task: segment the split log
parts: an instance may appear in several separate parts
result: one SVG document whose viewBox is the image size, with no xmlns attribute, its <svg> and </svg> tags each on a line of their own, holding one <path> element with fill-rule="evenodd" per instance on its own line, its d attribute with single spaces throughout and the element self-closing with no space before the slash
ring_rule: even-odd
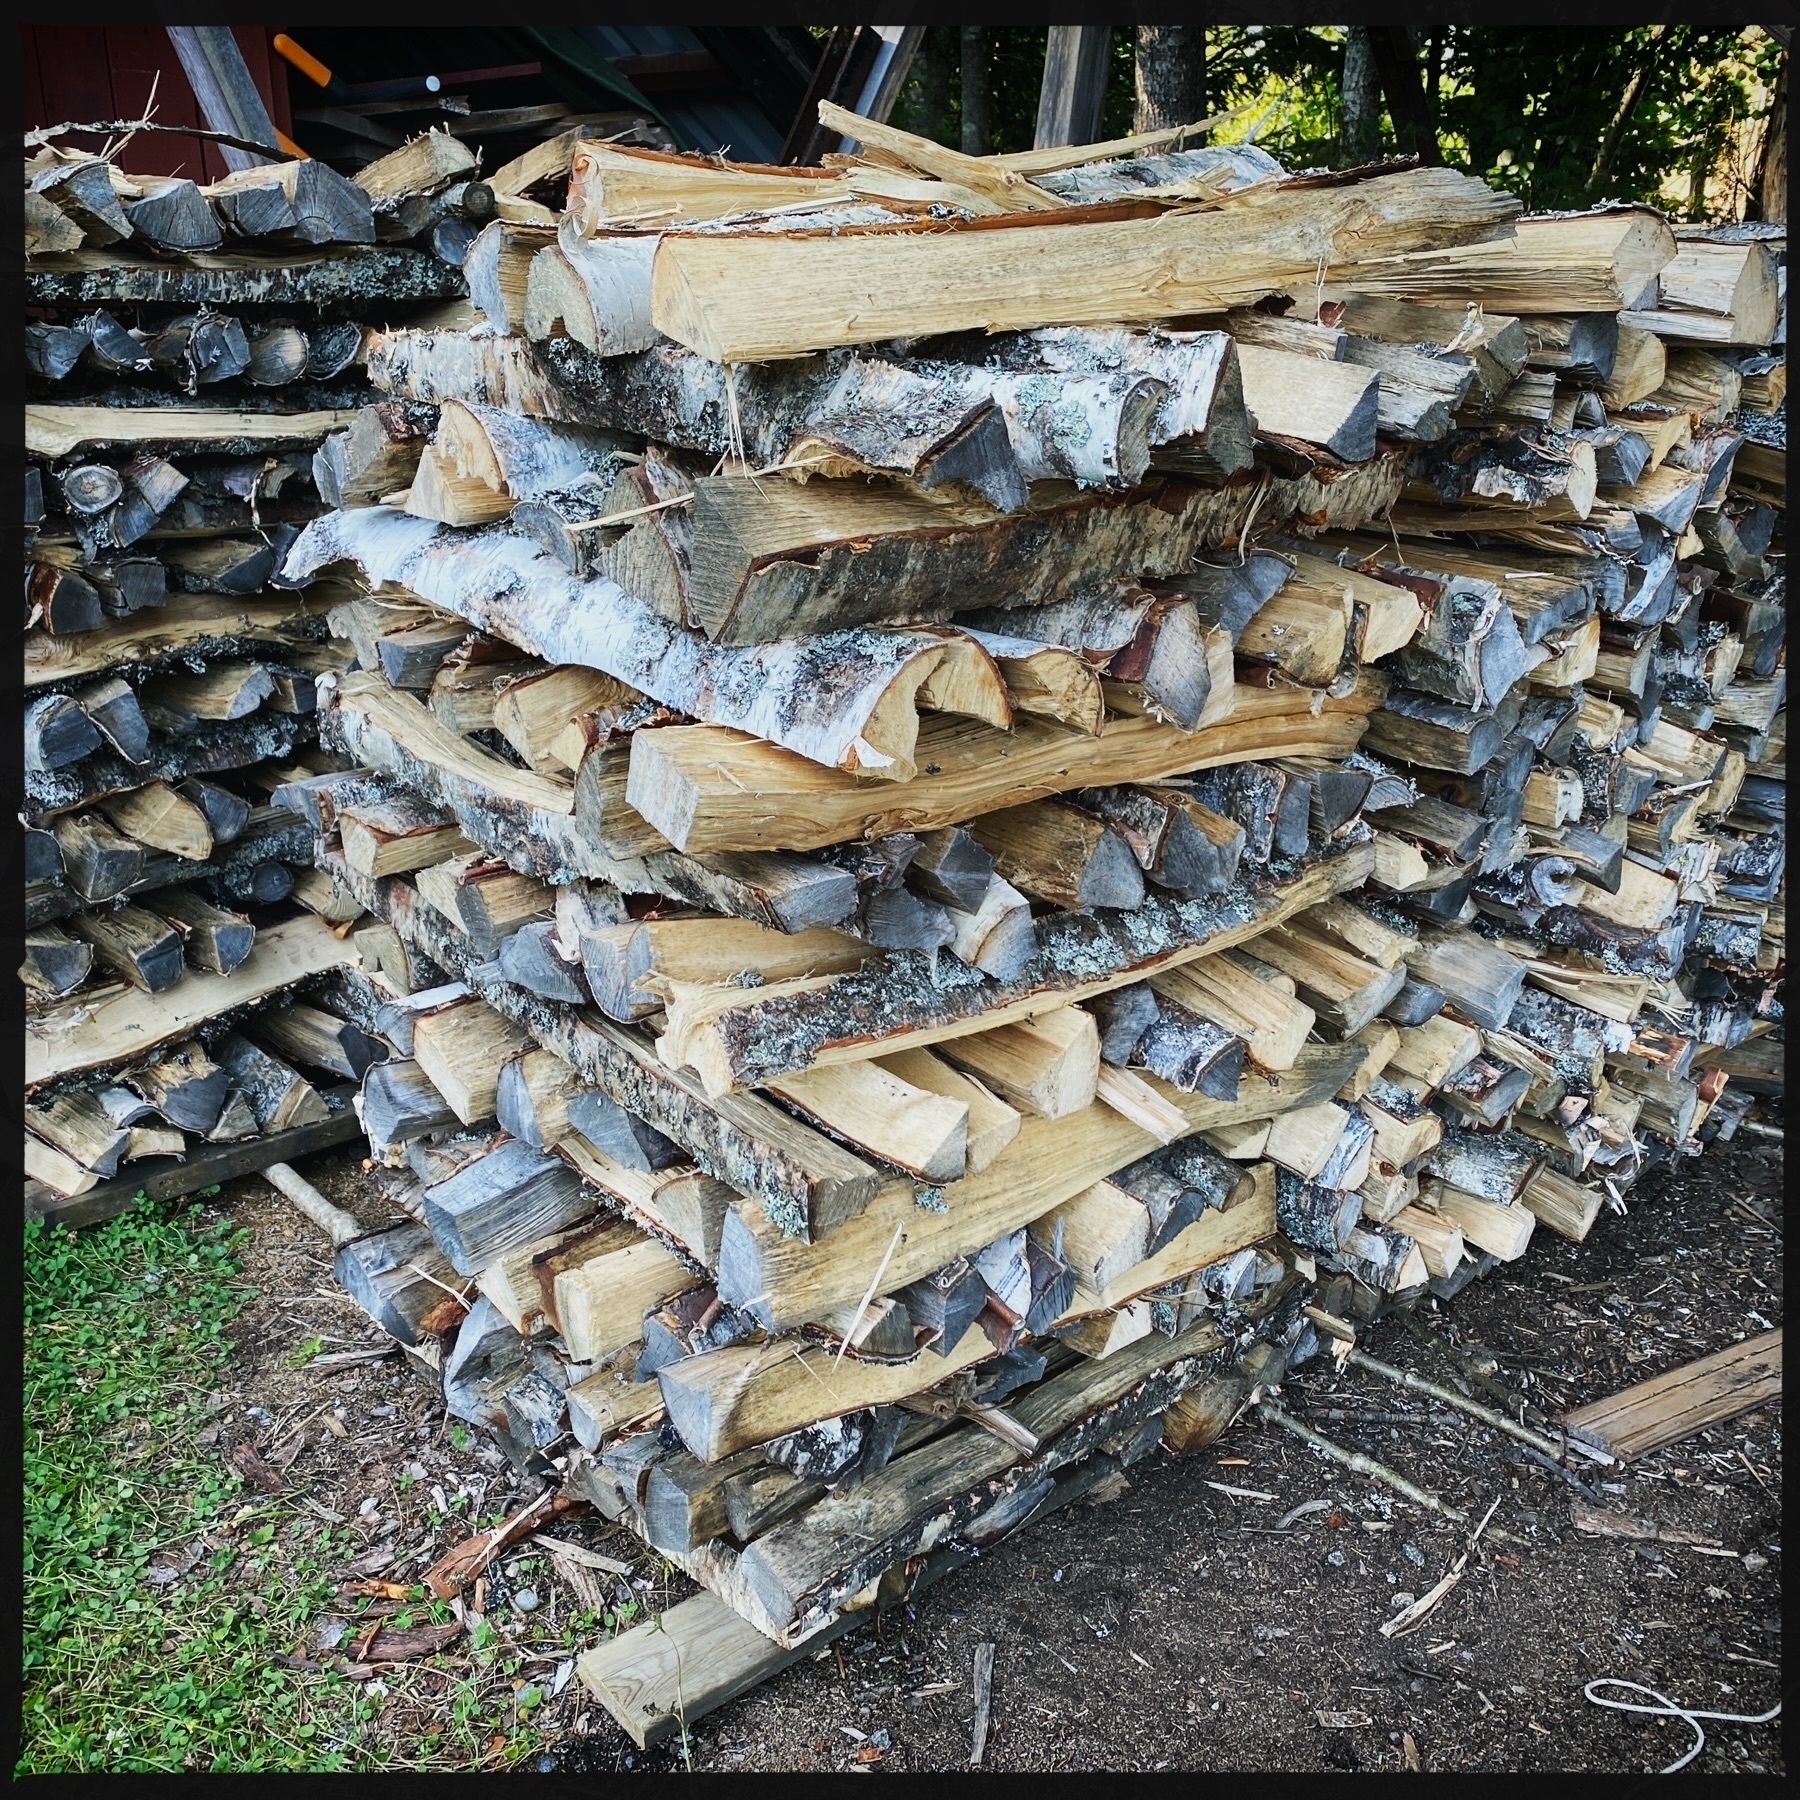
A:
<svg viewBox="0 0 1800 1800">
<path fill-rule="evenodd" d="M 92 968 L 94 957 L 93 946 L 72 937 L 58 926 L 44 925 L 27 933 L 24 942 L 24 959 L 20 973 L 25 984 L 38 992 L 59 996 L 74 990 L 86 980 Z"/>
<path fill-rule="evenodd" d="M 1094 1021 L 1077 1007 L 1065 1006 L 1029 1022 L 1000 1026 L 944 1043 L 941 1054 L 968 1071 L 1018 1109 L 1045 1119 L 1063 1118 L 1092 1104 L 1099 1071 L 1099 1043 Z"/>
<path fill-rule="evenodd" d="M 1432 443 L 1446 435 L 1475 378 L 1475 366 L 1458 351 L 1430 352 L 1351 334 L 1345 341 L 1344 360 L 1349 365 L 1378 372 L 1378 424 L 1381 431 L 1403 440 Z"/>
<path fill-rule="evenodd" d="M 1472 240 L 1504 229 L 1516 206 L 1472 182 L 1425 170 L 1366 181 L 1336 192 L 1285 191 L 1275 183 L 1233 209 L 1187 217 L 1071 225 L 1029 217 L 922 236 L 667 236 L 649 243 L 653 256 L 651 315 L 657 329 L 721 362 L 770 360 L 828 346 L 957 329 L 1027 328 L 1052 323 L 1131 321 L 1227 309 L 1313 275 L 1323 245 L 1328 259 L 1354 213 L 1360 255 L 1401 255 L 1442 243 L 1446 230 Z M 848 321 L 820 310 L 825 295 L 842 291 L 845 278 L 891 298 Z M 755 308 L 720 311 L 722 282 L 739 295 L 746 281 L 760 298 Z M 1024 281 L 1005 235 L 1029 231 L 1030 279 Z"/>
<path fill-rule="evenodd" d="M 1270 969 L 1261 976 L 1228 951 L 1157 972 L 1151 985 L 1180 1005 L 1243 1039 L 1253 1065 L 1272 1074 L 1294 1067 L 1317 1015 L 1294 995 L 1292 979 Z"/>
<path fill-rule="evenodd" d="M 1130 1062 L 1144 1033 L 1160 1014 L 1157 998 L 1148 982 L 1135 982 L 1094 997 L 1084 1008 L 1096 1022 L 1102 1060 L 1105 1065 L 1122 1068 Z"/>
<path fill-rule="evenodd" d="M 372 244 L 376 234 L 368 195 L 349 180 L 328 166 L 309 160 L 242 169 L 201 190 L 236 236 L 309 244 Z"/>
<path fill-rule="evenodd" d="M 244 1024 L 247 1033 L 268 1049 L 306 1065 L 359 1082 L 382 1051 L 356 1024 L 313 1006 L 298 1001 L 262 1010 Z"/>
<path fill-rule="evenodd" d="M 1338 754 L 1391 718 L 1393 696 L 1371 714 L 1380 677 L 1366 673 L 1350 697 L 1324 701 L 1316 715 L 1294 690 L 1236 690 L 1229 720 L 1188 734 L 1146 716 L 1111 719 L 1098 739 L 1078 738 L 1032 719 L 1019 720 L 1004 740 L 972 722 L 932 721 L 921 730 L 915 759 L 937 768 L 906 783 L 903 816 L 908 830 L 966 822 L 1005 805 L 1091 784 L 1096 774 L 1116 782 L 1163 781 L 1182 771 L 1240 763 L 1246 757 Z M 763 743 L 726 736 L 712 727 L 673 726 L 635 736 L 626 799 L 682 850 L 810 848 L 858 835 L 880 835 L 891 809 L 873 803 L 868 785 Z M 1467 713 L 1426 697 L 1417 697 L 1430 722 L 1445 714 L 1457 742 L 1498 749 L 1500 724 L 1484 718 L 1487 734 L 1475 735 Z M 1230 812 L 1201 789 L 1195 796 L 1215 811 Z"/>
<path fill-rule="evenodd" d="M 1338 321 L 1345 332 L 1438 353 L 1453 346 L 1474 368 L 1476 386 L 1484 400 L 1495 400 L 1523 370 L 1530 347 L 1521 320 L 1484 311 L 1478 320 L 1471 321 L 1464 306 L 1423 305 L 1366 294 L 1343 295 L 1344 310 Z"/>
<path fill-rule="evenodd" d="M 995 865 L 994 857 L 969 831 L 953 826 L 922 834 L 906 869 L 906 880 L 929 898 L 965 912 L 976 912 L 985 900 Z"/>
<path fill-rule="evenodd" d="M 871 960 L 865 944 L 829 928 L 789 935 L 741 920 L 695 918 L 648 921 L 583 930 L 578 945 L 589 992 L 605 1014 L 625 1022 L 661 1008 L 678 992 L 739 983 L 744 971 L 754 971 L 766 981 L 854 970 Z"/>
<path fill-rule="evenodd" d="M 27 769 L 48 772 L 67 767 L 98 750 L 103 740 L 101 729 L 74 696 L 53 693 L 29 702 L 25 714 L 25 765 Z"/>
<path fill-rule="evenodd" d="M 525 418 L 500 409 L 448 400 L 441 410 L 435 434 L 422 453 L 405 507 L 408 512 L 456 526 L 473 526 L 507 516 L 517 503 L 564 490 L 591 477 L 604 481 L 616 466 L 612 458 L 624 441 L 609 434 Z"/>
<path fill-rule="evenodd" d="M 267 669 L 254 663 L 216 663 L 202 673 L 190 675 L 158 674 L 148 679 L 138 691 L 150 718 L 163 730 L 190 732 L 200 723 L 239 721 L 255 711 L 273 690 L 273 681 Z"/>
<path fill-rule="evenodd" d="M 637 1340 L 645 1312 L 696 1285 L 698 1278 L 677 1256 L 633 1227 L 614 1222 L 600 1226 L 583 1246 L 534 1259 L 539 1282 L 549 1302 L 546 1311 L 568 1345 L 572 1357 L 592 1362 Z"/>
<path fill-rule="evenodd" d="M 255 928 L 247 917 L 215 906 L 199 894 L 179 889 L 160 890 L 148 910 L 173 924 L 180 934 L 184 957 L 191 968 L 227 975 L 249 956 L 255 941 Z"/>
<path fill-rule="evenodd" d="M 878 1060 L 876 1065 L 913 1087 L 953 1102 L 967 1109 L 965 1140 L 965 1173 L 976 1174 L 991 1164 L 1018 1135 L 1021 1125 L 1020 1114 L 970 1075 L 955 1068 L 928 1050 L 909 1050 Z M 959 1331 L 952 1336 L 952 1343 L 960 1338 Z"/>
<path fill-rule="evenodd" d="M 331 1111 L 315 1088 L 301 1074 L 234 1032 L 215 1045 L 218 1061 L 231 1078 L 233 1091 L 245 1097 L 260 1132 L 269 1134 L 323 1121 Z"/>
<path fill-rule="evenodd" d="M 103 159 L 91 156 L 65 161 L 60 156 L 27 175 L 27 190 L 50 203 L 74 221 L 87 241 L 99 248 L 131 237 L 132 231 L 111 178 L 111 166 Z"/>
<path fill-rule="evenodd" d="M 1130 1057 L 1131 1066 L 1146 1069 L 1182 1092 L 1199 1093 L 1221 1100 L 1235 1099 L 1243 1067 L 1246 1045 L 1243 1039 L 1171 1000 L 1159 997 L 1156 1018 L 1144 1030 Z"/>
<path fill-rule="evenodd" d="M 469 1277 L 506 1250 L 527 1244 L 579 1221 L 594 1210 L 594 1197 L 574 1171 L 558 1158 L 540 1155 L 520 1144 L 507 1142 L 424 1191 L 424 1221 L 456 1272 Z"/>
<path fill-rule="evenodd" d="M 1256 936 L 1274 922 L 1363 879 L 1373 862 L 1368 845 L 1347 846 L 1284 885 L 1195 903 L 1149 895 L 1138 912 L 1114 917 L 1059 912 L 1040 922 L 1040 951 L 1019 978 L 952 989 L 936 985 L 917 953 L 894 953 L 881 970 L 781 983 L 747 993 L 710 992 L 695 1006 L 672 1005 L 658 1055 L 673 1066 L 695 1065 L 710 1091 L 724 1093 L 789 1069 L 886 1053 L 892 1049 L 949 1040 L 1043 1013 L 1046 996 L 1054 994 L 1062 1006 Z M 1080 967 L 1084 977 L 1073 985 L 1053 973 L 1066 966 Z"/>
<path fill-rule="evenodd" d="M 414 1026 L 410 1052 L 465 1126 L 494 1116 L 499 1075 L 508 1057 L 522 1048 L 525 1040 L 516 1027 L 477 998 L 469 997 L 419 1018 Z"/>
<path fill-rule="evenodd" d="M 147 847 L 198 862 L 208 860 L 215 844 L 208 820 L 202 809 L 165 782 L 154 782 L 124 794 L 109 796 L 99 803 L 99 811 L 116 828 Z"/>
<path fill-rule="evenodd" d="M 677 1168 L 684 1154 L 670 1139 L 596 1089 L 585 1088 L 568 1098 L 569 1124 L 592 1149 L 605 1159 L 608 1181 L 616 1187 L 620 1170 L 652 1175 Z M 659 1224 L 698 1249 L 716 1241 L 718 1223 L 711 1217 L 711 1202 L 706 1204 L 704 1220 L 698 1233 L 685 1225 L 679 1231 L 669 1224 L 666 1212 L 645 1203 L 635 1191 L 621 1195 Z M 597 1179 L 590 1161 L 576 1161 L 589 1180 Z"/>
<path fill-rule="evenodd" d="M 1388 969 L 1364 959 L 1297 920 L 1276 927 L 1257 940 L 1255 954 L 1293 978 L 1298 996 L 1344 1035 L 1352 1035 L 1367 1026 L 1399 991 L 1407 976 L 1404 968 Z"/>
<path fill-rule="evenodd" d="M 1725 244 L 1689 238 L 1681 242 L 1673 259 L 1662 269 L 1656 304 L 1633 313 L 1631 322 L 1667 338 L 1731 344 L 1765 344 L 1773 337 L 1783 301 L 1775 256 L 1768 244 L 1757 242 Z"/>
<path fill-rule="evenodd" d="M 1378 419 L 1379 381 L 1375 371 L 1243 342 L 1238 349 L 1246 403 L 1260 431 L 1319 446 L 1346 462 L 1361 462 L 1373 457 Z"/>
<path fill-rule="evenodd" d="M 141 908 L 124 906 L 113 911 L 76 914 L 71 921 L 71 928 L 92 947 L 97 961 L 140 989 L 153 994 L 165 992 L 182 978 L 182 937 L 160 918 Z"/>
<path fill-rule="evenodd" d="M 130 1128 L 116 1125 L 93 1094 L 77 1089 L 41 1107 L 25 1106 L 25 1122 L 29 1133 L 55 1149 L 92 1176 L 104 1178 L 115 1175 L 130 1146 Z"/>
<path fill-rule="evenodd" d="M 1041 899 L 1080 910 L 1102 907 L 1132 909 L 1141 903 L 1145 892 L 1142 873 L 1124 837 L 1081 807 L 1050 800 L 988 812 L 970 821 L 970 832 L 992 857 L 999 876 Z"/>
<path fill-rule="evenodd" d="M 967 966 L 997 980 L 1008 981 L 1018 976 L 1038 951 L 1038 936 L 1026 897 L 996 873 L 990 876 L 980 904 L 972 910 L 946 906 L 953 930 L 950 947 L 954 955 Z"/>
<path fill-rule="evenodd" d="M 123 1081 L 170 1124 L 180 1130 L 206 1132 L 213 1128 L 225 1106 L 230 1088 L 229 1072 L 213 1062 L 198 1042 L 190 1042 L 126 1073 Z"/>
<path fill-rule="evenodd" d="M 102 625 L 105 616 L 101 594 L 96 586 L 74 570 L 39 563 L 29 567 L 26 588 L 26 603 L 47 631 L 64 636 L 93 631 Z"/>
<path fill-rule="evenodd" d="M 573 1127 L 570 1115 L 570 1101 L 587 1088 L 578 1075 L 550 1051 L 527 1049 L 501 1066 L 496 1090 L 495 1115 L 501 1129 L 537 1152 L 551 1151 Z"/>
<path fill-rule="evenodd" d="M 1359 267 L 1336 272 L 1336 281 L 1359 292 L 1409 298 L 1424 303 L 1461 308 L 1478 301 L 1483 311 L 1517 316 L 1555 312 L 1613 313 L 1635 304 L 1677 254 L 1673 234 L 1661 216 L 1644 207 L 1517 221 L 1513 237 L 1456 248 L 1429 247 L 1382 268 L 1366 257 Z"/>
<path fill-rule="evenodd" d="M 999 516 L 982 507 L 959 508 L 911 494 L 836 484 L 774 485 L 734 477 L 703 477 L 694 483 L 692 567 L 682 593 L 645 597 L 683 606 L 712 640 L 734 645 L 763 643 L 818 630 L 904 619 L 928 621 L 998 599 L 1010 607 L 1038 605 L 1117 575 L 1128 538 L 1130 567 L 1147 577 L 1179 574 L 1197 549 L 1233 535 L 1249 499 L 1236 491 L 1184 487 L 1160 476 L 1124 494 L 1048 487 L 1018 512 Z M 1029 626 L 987 625 L 1036 636 Z"/>
<path fill-rule="evenodd" d="M 360 1112 L 364 1129 L 377 1159 L 388 1160 L 390 1152 L 418 1137 L 455 1124 L 456 1115 L 417 1063 L 407 1058 L 371 1064 L 363 1077 Z"/>
<path fill-rule="evenodd" d="M 845 1065 L 778 1078 L 770 1083 L 767 1090 L 863 1150 L 930 1183 L 957 1180 L 966 1172 L 969 1110 L 966 1104 L 913 1086 L 892 1071 L 870 1062 Z"/>
<path fill-rule="evenodd" d="M 535 252 L 528 269 L 523 321 L 524 335 L 535 340 L 566 334 L 595 355 L 614 356 L 647 349 L 662 332 L 652 321 L 650 303 L 652 263 L 660 240 L 655 234 L 615 234 L 583 238 L 564 223 L 555 242 Z"/>
<path fill-rule="evenodd" d="M 68 885 L 89 904 L 121 894 L 137 880 L 144 867 L 144 847 L 100 819 L 67 815 L 53 820 L 49 827 L 68 875 Z"/>
</svg>

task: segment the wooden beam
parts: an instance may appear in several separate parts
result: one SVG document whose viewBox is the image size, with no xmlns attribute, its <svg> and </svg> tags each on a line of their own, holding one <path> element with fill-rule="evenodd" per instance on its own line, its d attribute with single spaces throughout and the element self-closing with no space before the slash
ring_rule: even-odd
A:
<svg viewBox="0 0 1800 1800">
<path fill-rule="evenodd" d="M 1047 46 L 1039 99 L 1033 149 L 1092 143 L 1098 134 L 1111 60 L 1111 26 L 1051 26 L 1048 31 Z"/>
<path fill-rule="evenodd" d="M 149 1158 L 131 1164 L 131 1174 L 93 1187 L 70 1199 L 28 1180 L 25 1187 L 25 1215 L 73 1228 L 117 1216 L 131 1208 L 141 1194 L 152 1200 L 174 1199 L 259 1171 L 275 1161 L 288 1161 L 361 1138 L 362 1128 L 351 1102 L 355 1087 L 346 1085 L 322 1092 L 328 1115 L 321 1120 L 230 1144 L 192 1147 L 185 1155 Z"/>
</svg>

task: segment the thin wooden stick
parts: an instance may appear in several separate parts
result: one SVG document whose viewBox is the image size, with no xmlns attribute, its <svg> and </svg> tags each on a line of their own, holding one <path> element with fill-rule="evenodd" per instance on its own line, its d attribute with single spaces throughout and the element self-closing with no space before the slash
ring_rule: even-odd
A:
<svg viewBox="0 0 1800 1800">
<path fill-rule="evenodd" d="M 166 132 L 229 145 L 278 163 L 298 160 L 277 146 L 262 144 L 233 134 L 184 125 L 179 126 L 158 124 L 148 119 L 87 123 L 64 123 L 39 129 L 24 135 L 25 148 L 40 147 L 58 136 L 81 134 L 106 135 L 122 131 L 130 133 L 141 131 Z"/>
<path fill-rule="evenodd" d="M 262 1171 L 264 1178 L 296 1206 L 301 1212 L 330 1236 L 334 1245 L 340 1245 L 365 1234 L 365 1229 L 354 1216 L 337 1207 L 286 1163 L 276 1162 Z"/>
<path fill-rule="evenodd" d="M 1290 1432 L 1344 1466 L 1390 1487 L 1407 1499 L 1456 1523 L 1468 1523 L 1468 1515 L 1406 1479 L 1397 1472 L 1360 1452 L 1345 1449 L 1267 1400 L 1257 1403 L 1256 1411 L 1261 1418 Z"/>
<path fill-rule="evenodd" d="M 1514 1394 L 1475 1368 L 1456 1347 L 1427 1327 L 1408 1310 L 1398 1310 L 1397 1316 L 1403 1326 L 1421 1343 L 1437 1351 L 1469 1381 L 1505 1406 L 1518 1408 L 1521 1418 L 1528 1411 L 1537 1411 L 1520 1396 Z"/>
<path fill-rule="evenodd" d="M 1403 1387 L 1432 1397 L 1478 1420 L 1553 1459 L 1561 1456 L 1564 1447 L 1495 1411 L 1460 1395 L 1455 1390 L 1380 1361 L 1352 1347 L 1346 1354 L 1346 1360 L 1353 1365 L 1366 1368 Z"/>
</svg>

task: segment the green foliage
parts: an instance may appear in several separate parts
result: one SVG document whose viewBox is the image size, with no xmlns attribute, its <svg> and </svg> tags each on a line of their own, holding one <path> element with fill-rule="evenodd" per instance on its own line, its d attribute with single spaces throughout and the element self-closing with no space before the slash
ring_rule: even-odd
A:
<svg viewBox="0 0 1800 1800">
<path fill-rule="evenodd" d="M 1746 46 L 1740 30 L 1675 25 L 1610 29 L 1576 26 L 1551 31 L 1495 28 L 1455 31 L 1446 53 L 1450 81 L 1440 109 L 1443 130 L 1460 141 L 1462 165 L 1517 192 L 1532 211 L 1579 207 L 1609 198 L 1655 202 L 1669 178 L 1701 171 L 1701 186 L 1725 156 L 1733 125 L 1752 117 L 1751 81 L 1772 89 L 1781 52 L 1771 38 Z M 1633 85 L 1637 89 L 1607 166 L 1596 172 L 1596 160 L 1611 125 Z"/>
<path fill-rule="evenodd" d="M 229 1225 L 140 1203 L 136 1210 L 79 1234 L 28 1222 L 24 1248 L 24 1695 L 19 1772 L 341 1766 L 341 1757 L 317 1741 L 305 1698 L 271 1652 L 292 1641 L 331 1594 L 331 1584 L 317 1561 L 274 1545 L 275 1527 L 266 1507 L 238 1507 L 244 1484 L 221 1457 L 197 1447 L 244 1290 L 234 1285 L 238 1239 Z M 163 1587 L 153 1577 L 178 1559 L 194 1566 Z"/>
<path fill-rule="evenodd" d="M 1583 207 L 1608 198 L 1668 204 L 1684 195 L 1689 216 L 1701 217 L 1709 201 L 1732 208 L 1733 182 L 1754 186 L 1754 170 L 1744 169 L 1745 127 L 1766 108 L 1783 52 L 1769 36 L 1739 29 L 1680 24 L 1606 28 L 1572 24 L 1555 28 L 1446 25 L 1413 29 L 1419 70 L 1436 121 L 1443 160 L 1511 190 L 1534 212 Z M 1221 142 L 1253 140 L 1292 168 L 1338 166 L 1346 27 L 1218 26 L 1207 30 L 1206 109 L 1237 114 L 1215 134 Z M 1045 28 L 986 28 L 991 97 L 988 154 L 1031 147 L 1046 44 Z M 894 122 L 954 146 L 961 143 L 959 28 L 935 26 L 895 109 Z M 1117 27 L 1100 134 L 1104 139 L 1130 132 L 1133 107 L 1133 32 Z M 1382 155 L 1399 153 L 1392 121 L 1383 110 Z"/>
</svg>

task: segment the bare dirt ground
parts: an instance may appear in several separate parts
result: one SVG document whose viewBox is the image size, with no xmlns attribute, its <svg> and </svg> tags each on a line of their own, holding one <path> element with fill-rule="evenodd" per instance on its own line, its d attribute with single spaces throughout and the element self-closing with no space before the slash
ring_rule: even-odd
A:
<svg viewBox="0 0 1800 1800">
<path fill-rule="evenodd" d="M 1268 1426 L 1245 1422 L 1185 1460 L 1160 1452 L 1130 1470 L 1129 1491 L 1107 1505 L 1078 1504 L 1001 1544 L 924 1596 L 697 1724 L 687 1745 L 639 1753 L 571 1676 L 576 1650 L 693 1589 L 626 1534 L 592 1518 L 559 1520 L 553 1533 L 633 1567 L 573 1591 L 529 1542 L 494 1569 L 486 1604 L 493 1635 L 343 1686 L 335 1678 L 382 1601 L 345 1595 L 291 1656 L 353 1766 L 530 1768 L 574 1774 L 619 1770 L 949 1770 L 969 1764 L 974 1646 L 996 1645 L 988 1769 L 1655 1770 L 1692 1741 L 1684 1724 L 1603 1711 L 1582 1697 L 1585 1682 L 1624 1676 L 1705 1711 L 1761 1714 L 1780 1697 L 1781 1408 L 1768 1406 L 1617 1471 L 1584 1474 L 1601 1504 L 1708 1540 L 1685 1546 L 1580 1534 L 1571 1520 L 1576 1490 L 1461 1413 L 1319 1356 L 1289 1376 L 1281 1404 L 1341 1444 L 1378 1458 L 1476 1518 L 1500 1502 L 1461 1579 L 1416 1631 L 1384 1638 L 1377 1628 L 1451 1570 L 1469 1535 Z M 286 1477 L 299 1508 L 338 1517 L 359 1576 L 413 1583 L 437 1555 L 522 1497 L 498 1452 L 445 1420 L 440 1403 L 397 1359 L 323 1369 L 295 1364 L 381 1341 L 332 1282 L 325 1238 L 255 1180 L 219 1195 L 255 1233 L 244 1267 L 260 1292 L 240 1321 L 231 1384 L 217 1400 L 221 1446 L 305 1442 Z M 1552 1411 L 1598 1398 L 1782 1322 L 1780 1146 L 1744 1138 L 1647 1180 L 1624 1216 L 1604 1215 L 1583 1247 L 1541 1233 L 1524 1258 L 1423 1316 Z M 1768 1726 L 1710 1725 L 1700 1770 L 1784 1771 L 1779 1720 Z M 1440 1382 L 1456 1378 L 1439 1354 L 1387 1321 L 1361 1333 L 1369 1353 Z M 337 1203 L 378 1218 L 350 1155 L 309 1170 Z"/>
</svg>

